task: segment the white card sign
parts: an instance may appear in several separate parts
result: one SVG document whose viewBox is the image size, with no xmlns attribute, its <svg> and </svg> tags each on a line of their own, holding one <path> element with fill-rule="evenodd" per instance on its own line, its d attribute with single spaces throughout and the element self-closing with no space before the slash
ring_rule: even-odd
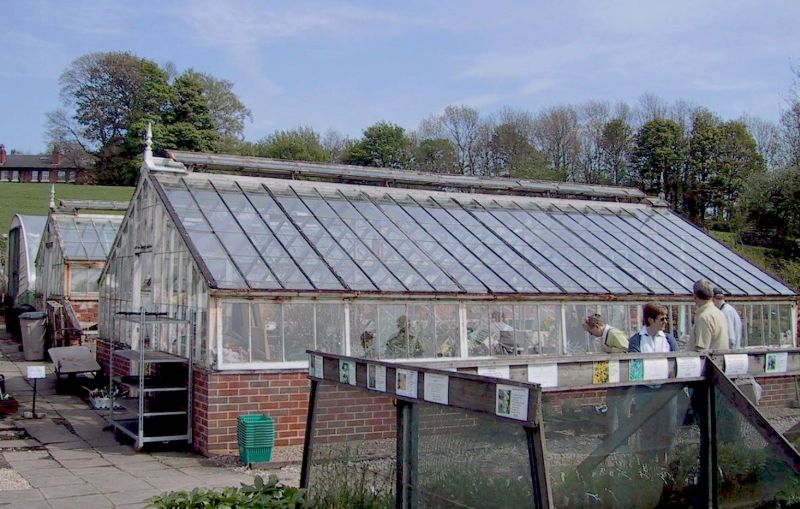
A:
<svg viewBox="0 0 800 509">
<path fill-rule="evenodd" d="M 425 401 L 447 405 L 449 401 L 449 377 L 445 375 L 430 373 L 425 373 L 423 382 L 424 396 Z"/>
<path fill-rule="evenodd" d="M 317 378 L 322 379 L 324 378 L 323 365 L 323 357 L 319 355 L 314 354 L 310 354 L 309 365 L 309 376 Z"/>
<path fill-rule="evenodd" d="M 701 357 L 697 356 L 692 356 L 690 357 L 676 357 L 676 363 L 677 369 L 676 378 L 696 378 L 702 376 L 702 369 L 703 365 Z"/>
<path fill-rule="evenodd" d="M 726 375 L 737 375 L 746 374 L 748 371 L 749 362 L 747 354 L 726 354 L 724 357 L 724 371 Z"/>
<path fill-rule="evenodd" d="M 417 388 L 418 384 L 418 374 L 416 371 L 403 369 L 396 369 L 396 380 L 395 391 L 397 395 L 413 398 L 417 398 L 418 396 Z"/>
<path fill-rule="evenodd" d="M 788 363 L 788 352 L 776 352 L 774 353 L 767 353 L 765 360 L 765 373 L 783 373 L 787 371 Z"/>
<path fill-rule="evenodd" d="M 367 386 L 369 389 L 386 392 L 386 366 L 371 364 L 367 364 Z"/>
<path fill-rule="evenodd" d="M 498 384 L 496 386 L 496 415 L 524 421 L 528 421 L 528 406 L 529 392 L 527 388 Z"/>
<path fill-rule="evenodd" d="M 356 385 L 356 365 L 354 361 L 346 360 L 339 360 L 339 381 L 343 384 Z"/>
<path fill-rule="evenodd" d="M 492 377 L 495 378 L 510 379 L 510 366 L 486 366 L 480 367 L 479 365 L 478 370 L 478 374 L 482 376 Z"/>
<path fill-rule="evenodd" d="M 663 380 L 669 378 L 669 366 L 668 359 L 664 358 L 657 359 L 643 359 L 643 380 Z"/>
<path fill-rule="evenodd" d="M 528 382 L 540 384 L 543 387 L 558 387 L 558 364 L 545 364 L 543 365 L 528 365 Z"/>
<path fill-rule="evenodd" d="M 42 366 L 27 366 L 27 379 L 42 379 L 46 378 L 45 366 L 41 365 Z"/>
<path fill-rule="evenodd" d="M 619 361 L 615 360 L 610 360 L 608 363 L 608 383 L 620 383 L 620 365 Z"/>
</svg>

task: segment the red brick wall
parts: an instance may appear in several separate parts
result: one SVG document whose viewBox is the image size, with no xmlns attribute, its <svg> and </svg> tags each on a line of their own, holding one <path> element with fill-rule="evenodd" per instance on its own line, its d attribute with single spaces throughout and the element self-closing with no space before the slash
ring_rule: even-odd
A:
<svg viewBox="0 0 800 509">
<path fill-rule="evenodd" d="M 588 389 L 583 391 L 561 392 L 546 392 L 542 394 L 542 404 L 550 411 L 560 414 L 562 405 L 568 401 L 578 407 L 586 405 L 597 405 L 605 403 L 607 390 L 605 389 Z"/>
<path fill-rule="evenodd" d="M 777 377 L 772 377 L 754 378 L 762 386 L 762 392 L 759 406 L 785 406 L 797 398 L 795 386 L 795 377 L 791 376 L 779 376 Z"/>
<path fill-rule="evenodd" d="M 319 392 L 315 440 L 321 443 L 326 443 L 353 440 L 367 440 L 393 438 L 395 434 L 397 421 L 395 406 L 391 397 L 375 395 L 364 390 L 326 382 L 320 385 Z M 301 436 L 298 444 L 302 444 L 305 437 Z"/>
<path fill-rule="evenodd" d="M 108 373 L 109 357 L 109 345 L 107 341 L 98 339 L 96 342 L 96 359 L 102 368 L 104 373 Z M 115 357 L 114 370 L 114 375 L 119 376 L 125 376 L 130 374 L 130 362 L 126 358 Z"/>
<path fill-rule="evenodd" d="M 87 323 L 97 323 L 99 314 L 99 300 L 70 300 L 70 303 L 79 321 L 84 325 Z"/>
</svg>

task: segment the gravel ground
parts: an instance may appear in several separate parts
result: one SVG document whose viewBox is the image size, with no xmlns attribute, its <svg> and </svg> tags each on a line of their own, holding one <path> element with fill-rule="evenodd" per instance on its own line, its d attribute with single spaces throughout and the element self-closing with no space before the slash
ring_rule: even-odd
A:
<svg viewBox="0 0 800 509">
<path fill-rule="evenodd" d="M 30 485 L 22 476 L 12 469 L 8 468 L 0 468 L 0 491 L 30 489 Z"/>
</svg>

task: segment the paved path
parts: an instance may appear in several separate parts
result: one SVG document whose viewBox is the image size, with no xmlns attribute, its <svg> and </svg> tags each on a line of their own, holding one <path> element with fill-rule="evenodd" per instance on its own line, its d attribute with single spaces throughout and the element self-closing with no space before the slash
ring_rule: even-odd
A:
<svg viewBox="0 0 800 509">
<path fill-rule="evenodd" d="M 237 486 L 242 482 L 252 482 L 252 475 L 229 468 L 223 468 L 200 456 L 179 452 L 134 452 L 131 446 L 119 444 L 111 431 L 103 431 L 105 423 L 101 415 L 91 409 L 77 396 L 56 394 L 54 377 L 50 362 L 24 362 L 16 342 L 9 339 L 0 320 L 0 372 L 6 376 L 6 389 L 21 402 L 18 414 L 0 420 L 0 469 L 14 476 L 17 472 L 30 486 L 24 489 L 0 490 L 0 509 L 77 508 L 137 508 L 145 506 L 144 501 L 160 492 L 205 487 Z M 36 409 L 46 413 L 46 419 L 26 420 L 21 418 L 23 410 L 30 410 L 33 389 L 24 376 L 27 366 L 32 364 L 47 365 L 48 377 L 38 382 Z"/>
</svg>

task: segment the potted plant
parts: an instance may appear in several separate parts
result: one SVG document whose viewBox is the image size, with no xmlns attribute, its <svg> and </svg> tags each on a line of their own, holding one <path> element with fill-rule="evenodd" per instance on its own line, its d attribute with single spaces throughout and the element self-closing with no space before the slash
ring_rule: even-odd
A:
<svg viewBox="0 0 800 509">
<path fill-rule="evenodd" d="M 115 385 L 110 393 L 108 387 L 103 386 L 98 388 L 92 389 L 89 392 L 89 401 L 93 409 L 100 410 L 108 410 L 111 406 L 112 397 L 117 398 L 122 395 L 120 390 Z M 121 405 L 115 402 L 113 407 L 116 409 L 121 408 Z"/>
</svg>

